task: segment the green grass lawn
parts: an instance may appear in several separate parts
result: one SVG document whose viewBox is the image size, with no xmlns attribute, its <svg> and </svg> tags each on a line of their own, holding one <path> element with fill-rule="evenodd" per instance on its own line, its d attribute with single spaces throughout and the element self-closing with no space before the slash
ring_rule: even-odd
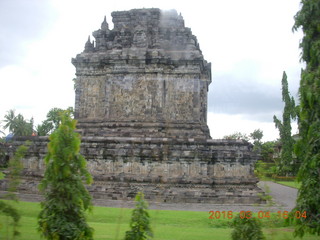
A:
<svg viewBox="0 0 320 240">
<path fill-rule="evenodd" d="M 149 210 L 151 218 L 151 223 L 154 233 L 154 239 L 159 240 L 208 240 L 217 239 L 222 240 L 226 239 L 230 240 L 232 228 L 229 227 L 230 220 L 222 218 L 210 220 L 208 212 L 177 211 L 159 210 Z M 109 240 L 123 239 L 126 231 L 129 229 L 129 225 L 132 209 L 120 208 L 94 207 L 93 212 L 88 214 L 88 221 L 90 225 L 95 230 L 94 239 L 111 239 Z M 17 204 L 13 203 L 20 211 L 22 215 L 20 223 L 20 228 L 21 236 L 16 239 L 23 240 L 36 240 L 41 239 L 40 235 L 37 231 L 37 216 L 40 209 L 40 203 L 20 202 Z M 268 239 L 293 239 L 292 233 L 294 228 L 285 226 L 282 220 L 276 220 L 268 221 L 268 219 L 263 219 L 264 232 Z M 8 218 L 0 214 L 0 239 L 6 239 L 7 227 Z M 318 237 L 308 235 L 303 238 L 305 240 L 316 240 Z"/>
<path fill-rule="evenodd" d="M 287 186 L 292 187 L 298 189 L 299 189 L 299 188 L 301 185 L 302 184 L 295 181 L 274 181 L 277 183 Z"/>
</svg>

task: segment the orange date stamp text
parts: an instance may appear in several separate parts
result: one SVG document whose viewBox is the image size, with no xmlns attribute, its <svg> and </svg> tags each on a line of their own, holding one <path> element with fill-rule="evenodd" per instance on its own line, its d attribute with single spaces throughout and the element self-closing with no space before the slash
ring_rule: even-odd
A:
<svg viewBox="0 0 320 240">
<path fill-rule="evenodd" d="M 255 214 L 251 211 L 241 211 L 240 210 L 239 215 L 236 213 L 232 211 L 209 211 L 209 219 L 232 219 L 235 217 L 239 217 L 242 219 L 246 219 L 257 218 L 262 219 L 267 218 L 271 218 L 272 216 L 285 219 L 292 217 L 298 219 L 303 218 L 307 219 L 307 212 L 305 211 L 301 211 L 303 212 L 297 211 L 293 212 L 293 215 L 290 215 L 290 212 L 286 211 L 277 211 L 276 213 L 272 213 L 269 211 L 259 211 Z"/>
</svg>

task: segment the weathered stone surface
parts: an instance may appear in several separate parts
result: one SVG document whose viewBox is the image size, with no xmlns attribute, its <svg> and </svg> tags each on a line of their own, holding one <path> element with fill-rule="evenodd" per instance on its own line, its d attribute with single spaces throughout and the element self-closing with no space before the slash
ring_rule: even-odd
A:
<svg viewBox="0 0 320 240">
<path fill-rule="evenodd" d="M 237 140 L 198 140 L 190 139 L 186 141 L 182 139 L 156 138 L 93 137 L 92 137 L 82 137 L 81 151 L 88 161 L 88 168 L 94 178 L 94 184 L 88 188 L 95 198 L 128 199 L 132 199 L 137 191 L 143 190 L 147 198 L 154 201 L 175 202 L 188 202 L 227 203 L 260 203 L 261 199 L 256 194 L 261 191 L 256 187 L 257 180 L 253 175 L 253 165 L 255 161 L 255 156 L 251 151 L 252 146 L 248 142 Z M 42 177 L 45 169 L 43 161 L 47 148 L 48 139 L 44 137 L 33 137 L 30 149 L 24 160 L 24 180 L 21 187 L 21 191 L 32 192 L 37 192 L 37 185 Z M 15 149 L 28 138 L 20 138 L 11 143 L 8 154 L 12 155 Z M 1 189 L 5 189 L 7 182 L 2 182 Z"/>
<path fill-rule="evenodd" d="M 84 136 L 118 136 L 147 137 L 151 136 L 184 138 L 189 137 L 197 137 L 210 138 L 209 131 L 206 123 L 208 86 L 211 82 L 211 65 L 204 60 L 196 38 L 189 29 L 184 26 L 183 18 L 174 11 L 163 12 L 158 9 L 138 9 L 130 11 L 113 12 L 114 30 L 109 30 L 105 19 L 101 26 L 102 28 L 92 33 L 97 42 L 93 43 L 87 42 L 84 51 L 71 61 L 76 66 L 76 92 L 75 115 L 79 122 L 78 127 Z"/>
</svg>

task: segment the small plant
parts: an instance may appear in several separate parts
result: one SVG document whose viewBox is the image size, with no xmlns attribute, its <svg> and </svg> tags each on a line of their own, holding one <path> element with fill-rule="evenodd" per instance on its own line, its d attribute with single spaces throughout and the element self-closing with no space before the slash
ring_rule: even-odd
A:
<svg viewBox="0 0 320 240">
<path fill-rule="evenodd" d="M 151 239 L 153 236 L 152 230 L 150 226 L 150 220 L 149 214 L 147 210 L 148 209 L 148 205 L 146 201 L 144 199 L 144 195 L 142 192 L 138 192 L 135 198 L 136 203 L 136 207 L 133 211 L 131 220 L 130 225 L 131 230 L 127 231 L 125 236 L 125 240 L 140 240 Z"/>
<path fill-rule="evenodd" d="M 30 141 L 26 141 L 24 145 L 19 146 L 14 155 L 9 161 L 9 173 L 7 177 L 9 184 L 7 197 L 12 200 L 18 201 L 18 198 L 15 193 L 16 192 L 21 180 L 20 179 L 21 172 L 23 169 L 23 164 L 21 160 L 25 155 L 31 143 Z"/>
<path fill-rule="evenodd" d="M 20 175 L 23 168 L 23 164 L 22 164 L 21 160 L 25 155 L 27 151 L 30 144 L 29 142 L 26 142 L 25 145 L 21 145 L 16 151 L 13 157 L 13 158 L 10 159 L 9 164 L 9 172 L 7 176 L 8 182 L 9 182 L 8 193 L 6 197 L 17 202 L 18 202 L 18 198 L 15 193 L 20 183 Z M 8 203 L 6 202 L 0 201 L 0 212 L 1 212 L 8 217 L 12 217 L 12 239 L 15 239 L 21 233 L 17 230 L 21 216 L 17 209 L 12 206 Z M 5 176 L 1 171 L 0 174 L 0 180 L 4 178 Z M 10 239 L 9 238 L 8 234 L 6 239 Z M 9 226 L 6 227 L 9 228 Z"/>
<path fill-rule="evenodd" d="M 233 219 L 232 223 L 232 227 L 235 229 L 232 232 L 232 240 L 264 240 L 265 238 L 263 234 L 261 226 L 261 222 L 256 218 L 240 218 L 240 214 L 239 214 Z"/>
<path fill-rule="evenodd" d="M 271 195 L 270 194 L 271 191 L 269 186 L 266 184 L 264 184 L 264 193 L 259 193 L 258 196 L 263 200 L 267 202 L 269 207 L 273 206 L 276 203 L 273 200 Z"/>
</svg>

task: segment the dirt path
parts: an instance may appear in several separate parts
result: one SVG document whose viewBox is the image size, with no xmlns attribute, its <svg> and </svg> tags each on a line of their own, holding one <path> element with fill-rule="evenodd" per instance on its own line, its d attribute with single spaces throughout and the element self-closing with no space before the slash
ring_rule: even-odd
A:
<svg viewBox="0 0 320 240">
<path fill-rule="evenodd" d="M 275 203 L 271 206 L 267 204 L 265 205 L 231 205 L 227 204 L 223 205 L 212 204 L 196 203 L 165 203 L 149 202 L 149 209 L 168 210 L 198 211 L 232 211 L 236 212 L 243 211 L 250 211 L 254 212 L 263 211 L 270 211 L 274 212 L 281 211 L 290 211 L 294 207 L 297 194 L 297 189 L 292 188 L 281 185 L 273 182 L 259 182 L 258 186 L 262 189 L 266 190 L 268 188 L 270 189 L 270 193 Z M 134 208 L 134 201 L 130 202 L 118 200 L 103 200 L 99 199 L 94 201 L 94 205 L 99 206 L 111 207 L 126 208 Z M 19 194 L 20 200 L 27 201 L 36 202 L 42 200 L 42 196 L 31 194 Z M 0 192 L 0 196 L 4 194 L 4 192 Z"/>
</svg>

